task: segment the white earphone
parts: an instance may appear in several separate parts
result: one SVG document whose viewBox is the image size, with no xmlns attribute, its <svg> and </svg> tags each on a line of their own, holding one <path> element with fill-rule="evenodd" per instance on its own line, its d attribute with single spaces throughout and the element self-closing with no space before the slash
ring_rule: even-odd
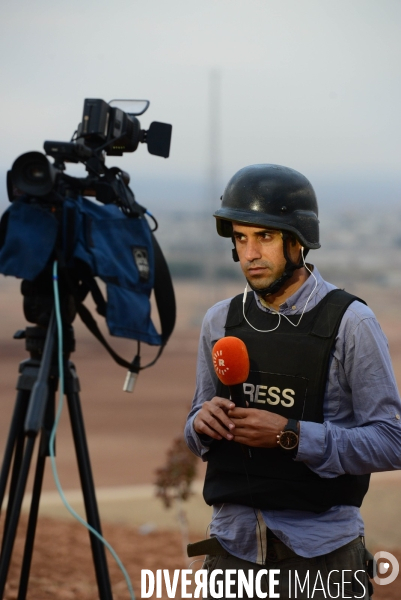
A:
<svg viewBox="0 0 401 600">
<path fill-rule="evenodd" d="M 306 269 L 315 280 L 315 283 L 313 289 L 309 295 L 299 319 L 297 323 L 293 323 L 287 316 L 276 311 L 275 311 L 279 318 L 277 326 L 272 329 L 268 330 L 261 330 L 254 327 L 248 320 L 245 314 L 245 305 L 248 289 L 248 283 L 246 284 L 243 296 L 243 316 L 248 325 L 256 331 L 264 333 L 275 331 L 279 326 L 281 322 L 281 317 L 284 317 L 292 326 L 297 327 L 300 323 L 304 314 L 309 301 L 315 290 L 317 286 L 317 279 L 313 273 L 308 267 L 305 262 L 303 247 L 301 247 L 301 252 L 303 264 Z"/>
</svg>

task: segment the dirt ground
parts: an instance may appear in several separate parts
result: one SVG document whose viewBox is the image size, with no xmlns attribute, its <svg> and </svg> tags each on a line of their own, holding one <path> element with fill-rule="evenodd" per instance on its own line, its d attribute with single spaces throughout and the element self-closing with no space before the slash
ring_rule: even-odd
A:
<svg viewBox="0 0 401 600">
<path fill-rule="evenodd" d="M 212 296 L 196 283 L 177 285 L 178 312 L 179 318 L 175 334 L 157 365 L 141 373 L 133 395 L 121 392 L 126 372 L 117 366 L 80 323 L 76 322 L 77 349 L 72 358 L 77 367 L 82 390 L 81 398 L 92 465 L 96 487 L 128 486 L 153 483 L 155 470 L 164 464 L 166 452 L 173 438 L 181 433 L 194 389 L 195 366 L 200 316 Z M 39 520 L 28 600 L 42 600 L 46 598 L 86 600 L 98 598 L 94 577 L 87 532 L 74 522 L 44 518 Z M 105 536 L 120 555 L 130 575 L 138 598 L 140 569 L 185 568 L 179 533 L 158 530 L 142 536 L 137 529 L 125 525 L 102 522 Z M 18 364 L 27 357 L 23 341 L 12 340 L 13 332 L 26 326 L 22 313 L 21 299 L 14 279 L 0 281 L 0 309 L 2 315 L 0 333 L 0 405 L 2 413 L 0 424 L 0 445 L 4 446 L 8 432 L 14 403 Z M 367 287 L 349 290 L 365 298 L 376 313 L 388 338 L 398 381 L 401 386 L 401 291 L 383 291 Z M 57 462 L 62 486 L 67 490 L 80 488 L 67 410 L 64 410 L 57 438 Z M 7 587 L 6 600 L 17 599 L 18 566 L 24 532 L 23 517 Z M 399 520 L 389 522 L 390 516 L 396 513 L 401 502 L 401 490 L 392 482 L 392 509 L 382 511 L 378 494 L 377 519 L 389 528 L 400 529 Z M 115 600 L 129 598 L 124 579 L 110 558 L 110 570 Z M 401 575 L 392 585 L 376 587 L 375 600 L 398 600 L 401 596 Z M 132 359 L 135 349 L 135 342 L 113 339 L 113 344 L 125 357 Z M 55 490 L 52 476 L 47 466 L 44 481 L 44 490 Z M 240 291 L 237 286 L 233 289 L 220 289 L 221 297 Z M 143 363 L 154 354 L 154 350 L 145 349 Z M 401 550 L 391 548 L 391 552 L 401 561 Z M 383 497 L 387 489 L 383 482 Z M 199 478 L 203 468 L 200 463 Z"/>
<path fill-rule="evenodd" d="M 41 519 L 38 529 L 27 600 L 95 600 L 99 599 L 87 533 L 78 524 L 59 520 Z M 116 525 L 104 524 L 103 529 L 104 535 L 120 557 L 131 579 L 136 599 L 141 597 L 140 569 L 148 569 L 155 573 L 157 569 L 169 569 L 171 574 L 174 569 L 189 568 L 182 556 L 181 538 L 179 532 L 153 532 L 143 536 L 135 530 L 124 525 Z M 14 556 L 6 589 L 5 600 L 16 600 L 19 583 L 19 569 L 23 546 L 23 535 L 17 540 Z M 123 575 L 109 555 L 108 560 L 111 585 L 114 600 L 130 600 L 130 595 Z M 399 600 L 401 596 L 400 577 L 394 583 L 384 586 L 375 586 L 374 600 Z M 202 559 L 190 567 L 194 570 L 202 567 Z M 401 551 L 393 553 L 401 564 Z M 167 597 L 163 585 L 163 599 Z"/>
</svg>

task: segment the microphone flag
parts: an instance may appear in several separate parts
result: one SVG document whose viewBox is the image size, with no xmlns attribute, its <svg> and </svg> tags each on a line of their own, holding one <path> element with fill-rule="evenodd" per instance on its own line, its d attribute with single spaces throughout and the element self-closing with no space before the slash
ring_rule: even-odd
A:
<svg viewBox="0 0 401 600">
<path fill-rule="evenodd" d="M 217 341 L 212 350 L 213 365 L 217 376 L 222 383 L 229 387 L 232 401 L 238 406 L 246 406 L 243 396 L 242 384 L 247 380 L 249 374 L 250 366 L 249 356 L 246 346 L 243 341 L 236 337 L 228 336 Z"/>
</svg>

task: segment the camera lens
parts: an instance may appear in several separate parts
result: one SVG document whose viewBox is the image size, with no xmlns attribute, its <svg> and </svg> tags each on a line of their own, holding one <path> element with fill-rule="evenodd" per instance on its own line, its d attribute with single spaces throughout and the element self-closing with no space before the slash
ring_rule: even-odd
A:
<svg viewBox="0 0 401 600">
<path fill-rule="evenodd" d="M 49 162 L 47 158 L 44 154 L 37 152 L 30 152 L 20 156 L 14 163 L 11 172 L 13 186 L 25 194 L 37 195 L 42 196 L 50 192 L 53 186 L 57 172 Z"/>
<path fill-rule="evenodd" d="M 44 170 L 43 165 L 39 165 L 34 163 L 32 164 L 27 164 L 23 170 L 23 176 L 25 180 L 34 183 L 42 183 L 45 179 L 47 174 L 45 168 Z"/>
</svg>

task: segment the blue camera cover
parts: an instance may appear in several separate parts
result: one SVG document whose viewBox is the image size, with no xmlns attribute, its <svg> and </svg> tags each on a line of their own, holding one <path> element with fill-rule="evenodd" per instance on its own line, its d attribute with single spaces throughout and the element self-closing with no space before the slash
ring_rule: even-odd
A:
<svg viewBox="0 0 401 600">
<path fill-rule="evenodd" d="M 98 276 L 106 283 L 107 291 L 106 321 L 111 335 L 140 340 L 152 345 L 161 345 L 161 338 L 150 319 L 150 295 L 154 285 L 154 256 L 151 232 L 146 218 L 128 218 L 116 205 L 101 205 L 81 197 L 76 200 L 66 198 L 63 203 L 62 234 L 62 245 L 65 257 L 68 253 L 68 268 L 74 268 L 77 259 L 87 264 L 93 276 Z M 33 281 L 48 264 L 52 257 L 59 230 L 59 222 L 55 215 L 37 201 L 27 197 L 13 202 L 2 217 L 1 224 L 0 273 Z"/>
</svg>

